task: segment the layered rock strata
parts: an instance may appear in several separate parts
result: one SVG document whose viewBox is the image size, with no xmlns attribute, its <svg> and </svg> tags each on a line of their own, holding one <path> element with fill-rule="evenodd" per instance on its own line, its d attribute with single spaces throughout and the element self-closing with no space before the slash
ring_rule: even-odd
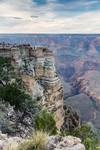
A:
<svg viewBox="0 0 100 150">
<path fill-rule="evenodd" d="M 62 126 L 64 117 L 63 102 L 63 89 L 62 84 L 56 72 L 55 66 L 54 63 L 54 58 L 52 52 L 46 47 L 32 47 L 29 45 L 23 45 L 13 46 L 9 45 L 11 46 L 6 46 L 0 47 L 0 56 L 10 58 L 12 61 L 12 63 L 15 67 L 17 72 L 21 77 L 28 92 L 32 97 L 33 99 L 38 101 L 42 106 L 48 108 L 48 110 L 49 110 L 55 113 L 56 124 L 59 129 Z"/>
<path fill-rule="evenodd" d="M 100 104 L 100 71 L 92 70 L 91 71 L 87 71 L 83 76 L 79 77 L 78 76 L 77 82 L 80 88 L 80 91 L 87 94 L 89 96 L 93 99 Z"/>
</svg>

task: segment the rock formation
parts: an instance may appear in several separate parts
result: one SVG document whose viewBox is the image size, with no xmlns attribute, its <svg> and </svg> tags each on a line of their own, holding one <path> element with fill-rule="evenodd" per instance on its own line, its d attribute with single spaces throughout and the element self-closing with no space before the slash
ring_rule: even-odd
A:
<svg viewBox="0 0 100 150">
<path fill-rule="evenodd" d="M 64 105 L 64 109 L 65 113 L 64 122 L 61 130 L 64 131 L 62 130 L 66 131 L 64 130 L 68 131 L 72 131 L 76 128 L 80 126 L 80 118 L 78 113 L 76 112 L 78 111 L 72 111 L 75 110 L 71 108 L 73 107 L 66 105 Z"/>
<path fill-rule="evenodd" d="M 55 150 L 85 150 L 85 148 L 83 144 L 81 144 L 81 140 L 78 138 L 71 136 L 62 137 L 60 136 L 53 136 L 49 137 L 47 148 L 47 150 L 52 150 L 50 149 Z"/>
<path fill-rule="evenodd" d="M 15 67 L 17 72 L 21 77 L 23 82 L 26 87 L 28 92 L 32 97 L 34 99 L 38 101 L 44 107 L 48 108 L 49 111 L 55 112 L 55 116 L 56 122 L 57 127 L 60 128 L 63 123 L 64 116 L 63 103 L 63 89 L 62 84 L 56 72 L 53 55 L 51 51 L 46 47 L 32 47 L 29 45 L 20 45 L 16 46 L 10 45 L 2 45 L 4 46 L 0 47 L 0 56 L 10 58 L 12 61 L 12 63 Z"/>
<path fill-rule="evenodd" d="M 81 144 L 81 140 L 78 138 L 71 136 L 62 137 L 60 136 L 52 136 L 48 137 L 48 142 L 45 150 L 52 150 L 50 149 L 55 150 L 85 150 L 85 148 L 83 144 Z M 5 150 L 5 149 L 9 150 L 7 148 L 9 147 L 13 149 L 17 149 L 17 148 L 19 144 L 24 142 L 24 139 L 17 137 L 9 137 L 5 134 L 0 133 L 0 150 Z"/>
<path fill-rule="evenodd" d="M 27 90 L 28 94 L 30 94 L 33 100 L 35 100 L 44 107 L 48 109 L 50 111 L 55 113 L 55 117 L 56 123 L 57 128 L 60 129 L 64 122 L 63 94 L 63 87 L 61 82 L 56 72 L 53 55 L 51 51 L 46 47 L 32 47 L 29 45 L 20 45 L 16 46 L 10 45 L 4 45 L 0 47 L 0 56 L 9 58 L 14 66 L 18 75 L 20 76 Z M 63 150 L 85 150 L 85 148 L 83 144 L 81 144 L 81 139 L 70 136 L 66 137 L 56 136 L 50 136 L 48 140 L 47 150 L 58 150 L 62 149 Z M 17 146 L 18 144 L 19 143 L 23 141 L 23 139 L 18 137 L 8 137 L 7 135 L 0 133 L 0 150 L 5 150 L 8 145 L 14 143 L 16 143 L 13 145 Z M 12 109 L 9 113 L 8 111 L 7 116 L 8 114 L 12 116 L 11 113 L 14 113 L 13 108 Z M 20 128 L 22 128 L 22 133 L 24 128 L 21 125 Z M 15 121 L 18 116 L 14 115 L 15 117 Z M 7 110 L 11 109 L 11 107 Z M 77 119 L 76 122 L 74 123 L 77 123 Z M 18 115 L 20 116 L 21 114 Z M 73 116 L 72 119 L 73 121 Z"/>
<path fill-rule="evenodd" d="M 2 134 L 0 131 L 0 150 L 8 150 L 8 146 L 9 148 L 10 146 L 9 150 L 10 150 L 10 148 L 15 149 L 17 148 L 18 144 L 22 142 L 24 140 L 22 138 L 18 137 L 9 137 L 5 134 Z M 14 146 L 11 146 L 12 145 Z"/>
</svg>

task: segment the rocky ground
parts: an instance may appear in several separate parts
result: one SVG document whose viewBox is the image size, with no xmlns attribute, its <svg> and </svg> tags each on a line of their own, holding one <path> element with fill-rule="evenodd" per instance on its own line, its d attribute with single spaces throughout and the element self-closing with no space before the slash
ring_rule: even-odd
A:
<svg viewBox="0 0 100 150">
<path fill-rule="evenodd" d="M 0 131 L 0 150 L 6 150 L 8 147 L 9 146 L 13 143 L 13 144 L 15 147 L 16 148 L 17 147 L 20 142 L 21 144 L 22 138 L 18 137 L 8 137 L 7 134 L 2 134 Z M 13 146 L 13 148 L 14 148 L 14 147 Z"/>
<path fill-rule="evenodd" d="M 49 137 L 48 145 L 47 146 L 47 150 L 85 150 L 85 148 L 83 144 L 81 144 L 81 140 L 78 138 L 71 136 L 62 137 L 60 136 L 53 136 Z"/>
<path fill-rule="evenodd" d="M 81 140 L 78 138 L 71 136 L 62 137 L 60 136 L 50 136 L 48 139 L 48 143 L 45 150 L 85 150 L 85 148 L 83 144 L 81 144 Z M 7 150 L 5 149 L 9 150 L 6 148 L 13 143 L 14 147 L 13 145 L 13 148 L 17 148 L 18 145 L 24 141 L 22 138 L 16 137 L 9 137 L 5 134 L 2 134 L 0 131 L 0 150 Z"/>
</svg>

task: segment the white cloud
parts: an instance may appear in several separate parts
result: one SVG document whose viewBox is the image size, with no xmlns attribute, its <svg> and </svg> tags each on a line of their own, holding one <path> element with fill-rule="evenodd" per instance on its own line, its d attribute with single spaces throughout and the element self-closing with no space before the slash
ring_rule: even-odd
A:
<svg viewBox="0 0 100 150">
<path fill-rule="evenodd" d="M 67 14 L 63 16 L 62 16 L 54 10 L 56 7 L 60 7 L 60 4 L 55 4 L 56 0 L 52 0 L 52 2 L 49 0 L 47 4 L 40 7 L 38 6 L 30 0 L 15 0 L 17 1 L 11 0 L 4 0 L 4 1 L 0 3 L 0 33 L 100 33 L 100 27 L 99 29 L 100 23 L 100 11 L 94 11 L 81 13 L 77 15 L 70 15 L 70 18 Z M 63 5 L 61 5 L 61 7 L 66 7 Z M 71 9 L 74 6 L 70 6 Z M 87 3 L 84 4 L 87 5 Z"/>
<path fill-rule="evenodd" d="M 25 18 L 30 16 L 30 9 L 32 5 L 32 4 L 31 0 L 26 0 L 28 1 L 22 0 L 16 0 L 18 1 L 10 0 L 5 1 L 7 2 L 3 1 L 5 2 L 3 3 L 4 2 L 0 3 L 0 16 L 5 17 L 20 17 Z"/>
</svg>

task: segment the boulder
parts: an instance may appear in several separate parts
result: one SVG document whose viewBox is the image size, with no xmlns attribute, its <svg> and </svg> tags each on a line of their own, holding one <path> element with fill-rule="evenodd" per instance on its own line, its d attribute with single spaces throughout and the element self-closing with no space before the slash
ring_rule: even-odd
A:
<svg viewBox="0 0 100 150">
<path fill-rule="evenodd" d="M 47 149 L 45 150 L 85 150 L 85 147 L 82 143 L 81 145 L 81 140 L 78 138 L 71 136 L 62 137 L 60 136 L 50 136 L 48 140 L 48 141 Z"/>
</svg>

